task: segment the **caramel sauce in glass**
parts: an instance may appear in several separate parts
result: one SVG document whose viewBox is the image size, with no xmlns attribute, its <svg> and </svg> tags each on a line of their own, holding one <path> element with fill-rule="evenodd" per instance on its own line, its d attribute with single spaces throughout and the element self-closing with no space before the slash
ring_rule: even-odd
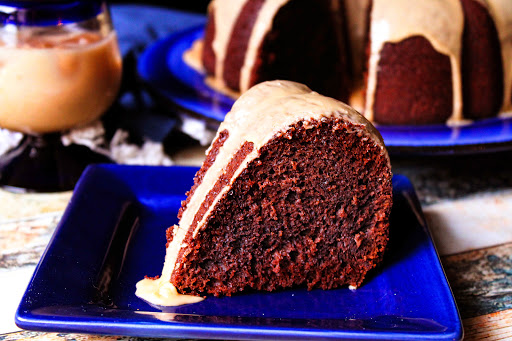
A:
<svg viewBox="0 0 512 341">
<path fill-rule="evenodd" d="M 122 62 L 115 32 L 113 31 L 104 36 L 99 33 L 82 31 L 61 33 L 53 35 L 41 35 L 19 40 L 13 44 L 1 43 L 0 48 L 0 127 L 31 134 L 40 134 L 61 131 L 85 124 L 99 118 L 114 101 L 120 86 Z"/>
</svg>

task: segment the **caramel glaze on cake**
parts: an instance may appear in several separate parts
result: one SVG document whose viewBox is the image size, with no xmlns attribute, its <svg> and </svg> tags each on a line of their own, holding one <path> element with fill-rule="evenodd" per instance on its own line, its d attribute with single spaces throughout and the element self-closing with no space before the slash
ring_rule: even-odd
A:
<svg viewBox="0 0 512 341">
<path fill-rule="evenodd" d="M 380 49 L 377 80 L 377 89 L 373 96 L 371 90 L 367 93 L 367 105 L 371 106 L 373 97 L 373 110 L 367 109 L 368 116 L 373 114 L 375 121 L 386 124 L 404 124 L 413 123 L 420 124 L 449 121 L 457 122 L 464 118 L 473 119 L 493 116 L 501 109 L 504 94 L 503 85 L 502 60 L 500 52 L 500 44 L 493 20 L 483 4 L 474 0 L 444 1 L 439 5 L 434 1 L 414 3 L 419 18 L 408 15 L 410 28 L 406 29 L 407 25 L 401 24 L 402 34 L 391 35 L 383 45 Z M 389 18 L 392 14 L 380 8 L 376 7 L 374 11 L 374 20 L 378 20 L 379 16 Z M 420 19 L 430 13 L 431 18 L 437 16 L 437 20 L 425 21 Z M 387 2 L 375 1 L 375 5 L 390 8 Z M 421 27 L 420 22 L 425 22 L 427 27 Z M 399 4 L 407 11 L 407 5 Z M 370 69 L 374 71 L 375 66 L 370 64 Z M 445 34 L 445 42 L 441 39 Z M 379 29 L 374 24 L 373 29 Z M 443 16 L 439 12 L 448 14 Z M 395 43 L 389 40 L 400 41 Z"/>
<path fill-rule="evenodd" d="M 245 93 L 251 86 L 266 80 L 279 79 L 288 79 L 307 84 L 323 94 L 344 100 L 348 98 L 349 79 L 348 56 L 341 52 L 346 49 L 344 21 L 342 6 L 344 2 L 329 0 L 275 0 L 271 1 L 259 0 L 224 0 L 211 2 L 208 12 L 208 22 L 204 39 L 203 64 L 207 73 L 214 76 L 212 84 L 221 89 L 225 87 Z M 292 26 L 290 20 L 296 22 Z"/>
<path fill-rule="evenodd" d="M 203 62 L 207 72 L 222 86 L 243 92 L 253 85 L 265 80 L 284 79 L 299 81 L 322 93 L 346 101 L 348 97 L 357 98 L 354 93 L 364 92 L 361 108 L 366 118 L 380 124 L 424 124 L 439 123 L 460 124 L 471 120 L 496 116 L 499 112 L 512 109 L 512 0 L 285 0 L 213 0 L 209 8 L 209 17 L 204 42 Z M 352 72 L 346 68 L 352 59 Z"/>
<path fill-rule="evenodd" d="M 388 239 L 388 219 L 391 207 L 391 175 L 389 158 L 380 135 L 370 123 L 354 110 L 341 102 L 320 95 L 300 84 L 287 81 L 274 81 L 259 84 L 241 96 L 223 122 L 180 212 L 180 224 L 169 228 L 167 253 L 162 276 L 156 280 L 146 279 L 138 284 L 137 295 L 151 302 L 160 286 L 171 282 L 180 294 L 205 295 L 229 295 L 246 289 L 273 290 L 294 286 L 329 289 L 343 285 L 360 286 L 368 271 L 376 266 L 382 258 Z M 158 298 L 152 301 L 162 305 L 165 300 Z"/>
<path fill-rule="evenodd" d="M 463 45 L 461 65 L 462 71 L 464 117 L 474 119 L 489 117 L 498 112 L 503 104 L 504 84 L 502 56 L 500 52 L 500 42 L 493 19 L 485 4 L 474 0 L 462 0 L 465 21 L 463 37 Z M 512 59 L 508 61 L 512 66 Z"/>
<path fill-rule="evenodd" d="M 370 14 L 365 117 L 383 124 L 419 124 L 447 122 L 456 123 L 467 120 L 496 116 L 499 111 L 510 109 L 512 90 L 512 1 L 506 0 L 372 0 Z"/>
</svg>

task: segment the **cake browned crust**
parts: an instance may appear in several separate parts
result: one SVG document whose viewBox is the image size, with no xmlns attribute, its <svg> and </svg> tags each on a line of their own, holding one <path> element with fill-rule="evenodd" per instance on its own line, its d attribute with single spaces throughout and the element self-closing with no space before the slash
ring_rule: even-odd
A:
<svg viewBox="0 0 512 341">
<path fill-rule="evenodd" d="M 220 148 L 221 148 L 226 140 L 229 136 L 229 132 L 226 130 L 224 130 L 219 133 L 219 135 L 212 143 L 212 145 L 200 169 L 196 174 L 194 178 L 194 184 L 190 191 L 186 192 L 187 198 L 183 203 L 178 213 L 178 218 L 181 219 L 183 212 L 186 208 L 190 199 L 194 193 L 197 187 L 202 183 L 203 177 L 215 160 Z"/>
<path fill-rule="evenodd" d="M 464 116 L 471 119 L 479 119 L 494 116 L 500 110 L 503 100 L 504 91 L 503 84 L 503 70 L 500 43 L 494 22 L 489 13 L 477 0 L 460 0 L 464 10 L 465 23 L 464 28 L 462 59 L 462 72 Z"/>
<path fill-rule="evenodd" d="M 282 79 L 292 80 L 304 84 L 322 94 L 344 101 L 348 101 L 351 78 L 348 57 L 344 51 L 348 51 L 348 46 L 345 40 L 344 10 L 334 13 L 331 9 L 332 0 L 296 0 L 289 2 L 280 9 L 273 20 L 271 32 L 266 35 L 259 48 L 257 60 L 253 68 L 250 84 L 254 85 L 267 80 Z M 298 25 L 290 25 L 290 20 L 305 20 L 306 24 Z M 337 24 L 335 20 L 337 15 L 340 19 Z M 336 25 L 341 25 L 342 27 L 332 28 Z M 341 30 L 340 35 L 336 33 Z"/>
<path fill-rule="evenodd" d="M 374 120 L 382 124 L 418 124 L 443 123 L 451 116 L 453 109 L 453 97 L 450 58 L 434 49 L 427 39 L 417 36 L 397 43 L 386 43 L 382 49 L 377 78 L 377 87 L 375 92 L 374 113 Z"/>
<path fill-rule="evenodd" d="M 240 85 L 241 69 L 243 66 L 252 30 L 257 18 L 257 14 L 260 10 L 265 1 L 266 0 L 251 0 L 246 3 L 241 12 L 233 28 L 233 32 L 237 34 L 232 34 L 227 47 L 226 58 L 224 64 L 223 78 L 227 86 L 235 90 L 240 91 Z M 205 44 L 210 45 L 214 42 L 206 39 Z M 214 74 L 214 68 L 209 68 L 210 73 Z"/>
<path fill-rule="evenodd" d="M 214 69 L 215 71 L 216 59 L 212 44 L 204 43 L 202 51 L 201 60 L 206 71 L 211 70 L 212 74 Z M 204 40 L 205 42 L 209 41 L 213 41 L 216 31 L 216 24 L 215 20 L 214 9 L 210 8 L 208 14 L 208 19 L 205 30 Z"/>
<path fill-rule="evenodd" d="M 253 160 L 236 180 L 229 191 L 218 203 L 202 229 L 194 239 L 191 228 L 184 242 L 189 246 L 182 250 L 181 264 L 187 264 L 174 272 L 170 280 L 181 293 L 196 294 L 230 295 L 249 288 L 268 291 L 299 285 L 315 288 L 329 289 L 345 285 L 359 286 L 370 269 L 374 268 L 382 258 L 388 239 L 388 218 L 391 207 L 391 174 L 387 157 L 380 147 L 368 142 L 361 133 L 354 132 L 353 124 L 336 119 L 327 119 L 310 123 L 315 127 L 307 129 L 299 122 L 274 138 L 261 149 L 259 157 Z"/>
</svg>

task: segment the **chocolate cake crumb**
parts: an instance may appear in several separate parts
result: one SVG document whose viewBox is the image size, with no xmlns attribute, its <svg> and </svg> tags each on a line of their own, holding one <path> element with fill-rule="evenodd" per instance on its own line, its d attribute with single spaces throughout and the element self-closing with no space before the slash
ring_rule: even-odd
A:
<svg viewBox="0 0 512 341">
<path fill-rule="evenodd" d="M 200 295 L 229 295 L 248 289 L 271 291 L 292 286 L 305 286 L 309 289 L 317 288 L 330 289 L 345 285 L 360 286 L 367 272 L 381 260 L 388 240 L 388 219 L 392 203 L 391 173 L 387 156 L 381 147 L 365 137 L 362 128 L 338 118 L 330 118 L 297 123 L 285 131 L 278 134 L 259 150 L 260 155 L 249 164 L 236 179 L 229 190 L 218 202 L 202 228 L 206 233 L 198 233 L 195 238 L 190 228 L 179 257 L 181 264 L 187 264 L 173 271 L 171 281 L 181 293 Z"/>
</svg>

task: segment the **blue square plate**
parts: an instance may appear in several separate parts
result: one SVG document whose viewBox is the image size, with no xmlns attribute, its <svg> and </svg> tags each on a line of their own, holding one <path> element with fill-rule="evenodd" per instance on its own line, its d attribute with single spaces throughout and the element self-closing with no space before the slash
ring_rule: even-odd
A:
<svg viewBox="0 0 512 341">
<path fill-rule="evenodd" d="M 143 167 L 108 165 L 98 165 L 87 168 L 57 229 L 35 272 L 16 314 L 16 322 L 19 327 L 31 330 L 107 334 L 148 337 L 231 339 L 351 339 L 410 340 L 414 339 L 459 340 L 462 336 L 461 321 L 451 292 L 410 182 L 403 176 L 394 176 L 394 205 L 392 213 L 390 243 L 383 265 L 372 272 L 363 286 L 355 291 L 344 288 L 329 291 L 297 289 L 270 293 L 255 292 L 223 298 L 208 298 L 200 303 L 170 308 L 163 313 L 134 296 L 135 283 L 146 275 L 154 276 L 160 273 L 165 253 L 165 229 L 178 221 L 176 216 L 185 192 L 190 188 L 197 168 L 185 167 Z"/>
</svg>

